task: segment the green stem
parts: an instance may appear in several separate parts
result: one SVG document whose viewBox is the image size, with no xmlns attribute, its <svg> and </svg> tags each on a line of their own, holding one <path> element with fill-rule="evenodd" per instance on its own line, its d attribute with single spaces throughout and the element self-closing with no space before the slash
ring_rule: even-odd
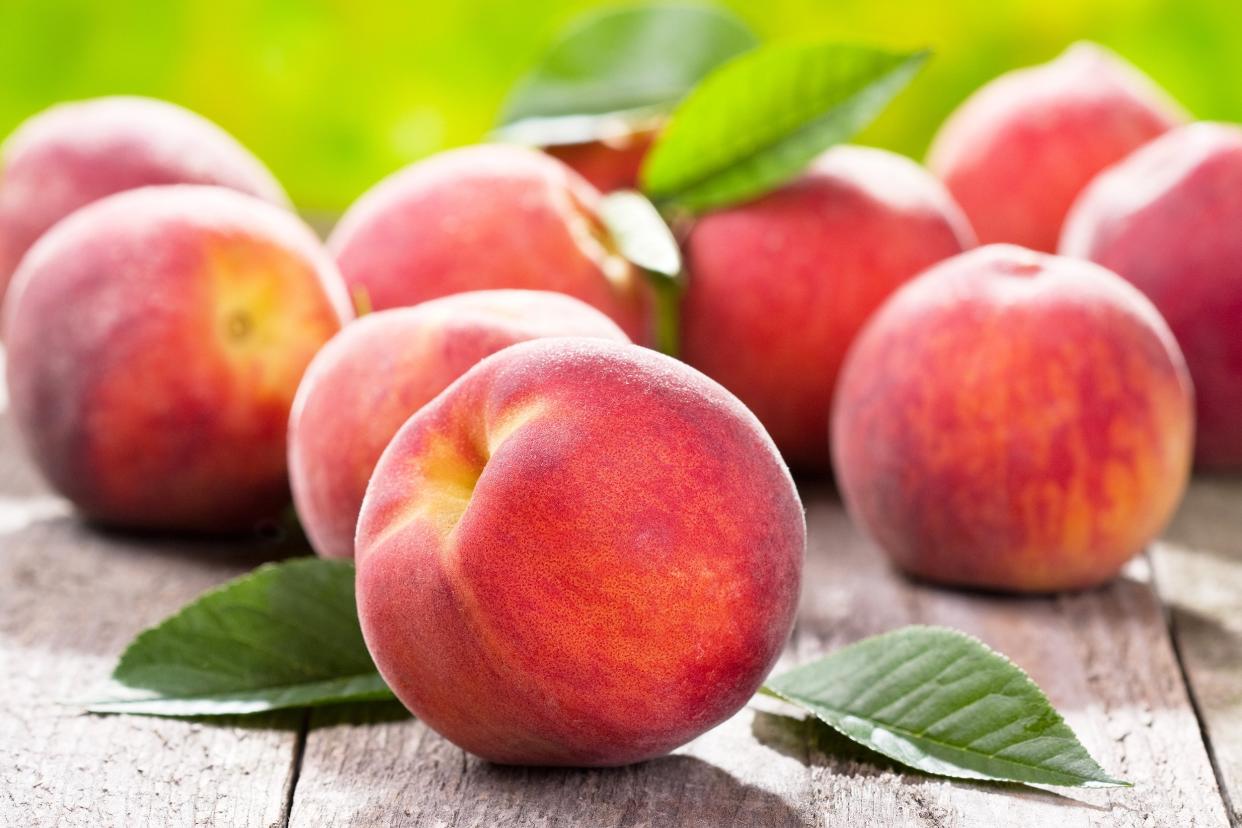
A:
<svg viewBox="0 0 1242 828">
<path fill-rule="evenodd" d="M 644 271 L 652 290 L 656 349 L 668 356 L 678 357 L 680 349 L 680 302 L 684 287 L 684 278 L 671 279 L 666 275 L 649 271 Z"/>
</svg>

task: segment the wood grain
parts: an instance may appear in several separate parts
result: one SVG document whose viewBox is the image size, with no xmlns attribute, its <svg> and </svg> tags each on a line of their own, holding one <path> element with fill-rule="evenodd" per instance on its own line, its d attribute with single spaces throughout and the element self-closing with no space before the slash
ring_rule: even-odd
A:
<svg viewBox="0 0 1242 828">
<path fill-rule="evenodd" d="M 1163 542 L 1156 545 L 1152 552 L 1158 588 L 1166 604 L 1182 665 L 1213 753 L 1214 762 L 1234 825 L 1242 825 L 1242 477 L 1197 479 Z"/>
<path fill-rule="evenodd" d="M 945 624 L 967 630 L 1013 658 L 1033 675 L 1107 770 L 1135 783 L 1135 788 L 1112 791 L 1040 791 L 1013 786 L 953 783 L 900 770 L 861 751 L 825 729 L 760 702 L 669 757 L 618 770 L 572 771 L 496 767 L 467 756 L 417 722 L 389 711 L 318 711 L 312 718 L 290 818 L 290 825 L 517 826 L 827 826 L 852 825 L 949 826 L 1227 826 L 1225 810 L 1177 664 L 1146 561 L 1138 560 L 1114 586 L 1080 595 L 1035 599 L 949 592 L 911 583 L 892 572 L 874 548 L 856 533 L 830 489 L 806 490 L 811 537 L 802 610 L 785 662 L 798 663 L 859 638 L 907 623 Z"/>
<path fill-rule="evenodd" d="M 18 826 L 252 826 L 283 824 L 302 714 L 245 723 L 206 724 L 154 718 L 89 716 L 72 703 L 98 693 L 122 648 L 138 630 L 161 619 L 203 590 L 286 550 L 270 542 L 213 543 L 127 537 L 89 529 L 71 515 L 65 503 L 49 494 L 21 458 L 9 422 L 0 423 L 0 766 L 0 824 Z"/>
</svg>

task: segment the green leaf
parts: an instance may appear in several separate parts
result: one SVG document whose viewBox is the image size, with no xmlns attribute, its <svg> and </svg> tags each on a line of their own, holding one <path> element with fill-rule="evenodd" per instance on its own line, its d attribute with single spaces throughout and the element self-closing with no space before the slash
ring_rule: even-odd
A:
<svg viewBox="0 0 1242 828">
<path fill-rule="evenodd" d="M 518 84 L 505 106 L 500 134 L 505 139 L 540 145 L 574 143 L 618 135 L 636 121 L 647 121 L 666 112 L 715 66 L 757 45 L 756 36 L 735 16 L 711 6 L 665 5 L 614 9 L 586 16 L 548 49 L 540 63 Z"/>
<path fill-rule="evenodd" d="M 841 733 L 886 756 L 921 771 L 952 777 L 1075 787 L 1112 787 L 1129 785 L 1109 777 L 1092 758 L 1037 685 L 1019 667 L 974 638 L 952 629 L 916 626 L 869 638 L 768 681 L 762 691 L 804 708 Z"/>
<path fill-rule="evenodd" d="M 87 704 L 91 712 L 178 716 L 232 715 L 345 702 L 389 700 L 393 698 L 371 660 L 360 631 L 354 596 L 354 568 L 351 562 L 311 558 L 300 558 L 265 566 L 205 593 L 159 624 L 140 633 L 125 651 L 112 675 L 116 688 L 110 697 Z"/>
<path fill-rule="evenodd" d="M 656 346 L 663 353 L 675 356 L 679 351 L 680 299 L 684 286 L 682 257 L 678 243 L 668 225 L 646 197 L 634 191 L 617 191 L 603 198 L 600 207 L 601 217 L 619 253 L 646 272 L 652 289 Z"/>
<path fill-rule="evenodd" d="M 675 111 L 646 159 L 642 173 L 643 190 L 654 200 L 699 212 L 754 198 L 790 180 L 828 146 L 846 140 L 871 121 L 920 69 L 928 57 L 928 52 L 904 53 L 845 43 L 770 44 L 727 63 L 708 76 Z"/>
</svg>

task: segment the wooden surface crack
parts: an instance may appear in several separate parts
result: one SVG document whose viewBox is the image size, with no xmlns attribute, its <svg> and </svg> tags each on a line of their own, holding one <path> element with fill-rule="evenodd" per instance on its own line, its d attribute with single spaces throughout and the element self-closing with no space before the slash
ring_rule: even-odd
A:
<svg viewBox="0 0 1242 828">
<path fill-rule="evenodd" d="M 286 792 L 282 817 L 281 828 L 288 828 L 291 817 L 302 765 L 309 730 L 311 711 L 306 710 L 302 712 L 299 729 L 294 743 L 290 774 Z"/>
</svg>

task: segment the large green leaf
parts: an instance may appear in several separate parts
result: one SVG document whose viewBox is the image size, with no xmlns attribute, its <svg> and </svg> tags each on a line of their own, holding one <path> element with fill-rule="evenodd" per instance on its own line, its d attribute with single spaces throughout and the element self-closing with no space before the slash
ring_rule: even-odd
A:
<svg viewBox="0 0 1242 828">
<path fill-rule="evenodd" d="M 644 120 L 673 106 L 711 69 L 756 45 L 755 35 L 733 15 L 708 5 L 659 5 L 614 9 L 590 15 L 571 28 L 547 50 L 540 63 L 518 84 L 503 109 L 501 137 L 535 144 L 573 143 L 613 135 L 630 120 Z"/>
<path fill-rule="evenodd" d="M 754 198 L 790 180 L 827 147 L 847 139 L 872 120 L 925 63 L 927 52 L 904 53 L 845 43 L 814 43 L 810 44 L 775 44 L 756 49 L 722 66 L 706 78 L 675 111 L 646 159 L 642 173 L 643 190 L 654 200 L 699 212 Z"/>
<path fill-rule="evenodd" d="M 353 563 L 315 558 L 302 558 L 265 566 L 204 594 L 158 625 L 139 634 L 123 654 L 112 676 L 117 690 L 108 698 L 87 704 L 91 712 L 183 716 L 231 715 L 343 702 L 389 700 L 393 698 L 370 658 L 360 631 L 354 597 Z"/>
<path fill-rule="evenodd" d="M 914 626 L 866 639 L 768 681 L 764 692 L 803 707 L 846 736 L 897 761 L 925 772 L 955 777 L 1077 787 L 1114 787 L 1128 784 L 1109 777 L 1092 758 L 1035 683 L 1019 667 L 978 640 L 952 629 Z"/>
</svg>

